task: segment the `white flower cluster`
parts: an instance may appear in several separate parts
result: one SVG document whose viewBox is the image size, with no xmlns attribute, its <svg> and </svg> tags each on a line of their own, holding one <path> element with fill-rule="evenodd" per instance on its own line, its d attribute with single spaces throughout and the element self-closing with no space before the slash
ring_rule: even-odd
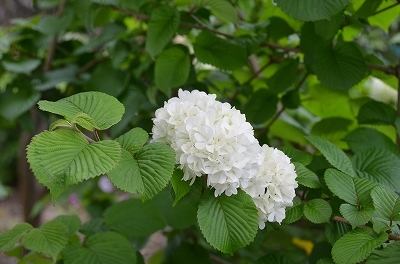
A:
<svg viewBox="0 0 400 264">
<path fill-rule="evenodd" d="M 294 167 L 287 156 L 278 150 L 265 146 L 261 147 L 254 135 L 252 126 L 246 120 L 245 116 L 238 110 L 231 107 L 229 103 L 222 103 L 216 100 L 216 95 L 210 95 L 196 90 L 191 92 L 180 90 L 177 97 L 172 98 L 156 111 L 152 130 L 153 136 L 153 141 L 168 143 L 176 152 L 176 161 L 184 172 L 183 180 L 192 182 L 197 178 L 207 174 L 207 185 L 215 189 L 215 197 L 223 193 L 229 196 L 237 193 L 237 189 L 241 188 L 251 195 L 259 211 L 260 223 L 260 229 L 265 227 L 264 221 L 274 221 L 281 222 L 285 215 L 285 206 L 291 205 L 294 194 L 294 189 L 296 185 Z"/>
</svg>

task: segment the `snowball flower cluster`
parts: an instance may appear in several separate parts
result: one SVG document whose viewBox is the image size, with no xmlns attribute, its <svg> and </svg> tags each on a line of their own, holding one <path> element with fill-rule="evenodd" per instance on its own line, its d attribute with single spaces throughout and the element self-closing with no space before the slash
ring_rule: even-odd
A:
<svg viewBox="0 0 400 264">
<path fill-rule="evenodd" d="M 228 103 L 223 103 L 216 100 L 216 95 L 206 93 L 195 90 L 191 92 L 180 89 L 177 97 L 172 98 L 155 112 L 154 125 L 152 130 L 153 141 L 167 143 L 176 151 L 176 162 L 184 172 L 183 180 L 194 182 L 197 177 L 207 175 L 207 185 L 215 189 L 215 197 L 224 193 L 228 196 L 238 193 L 236 189 L 240 188 L 247 192 L 253 199 L 259 211 L 259 227 L 263 230 L 266 221 L 275 221 L 280 223 L 285 217 L 285 207 L 291 205 L 294 197 L 294 190 L 297 186 L 296 174 L 290 160 L 283 152 L 265 145 L 261 147 L 255 137 L 251 124 L 246 121 L 246 117 Z"/>
</svg>

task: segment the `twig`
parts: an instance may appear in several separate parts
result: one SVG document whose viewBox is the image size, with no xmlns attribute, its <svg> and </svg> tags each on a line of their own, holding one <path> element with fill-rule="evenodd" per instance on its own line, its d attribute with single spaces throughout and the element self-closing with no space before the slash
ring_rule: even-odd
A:
<svg viewBox="0 0 400 264">
<path fill-rule="evenodd" d="M 392 5 L 377 11 L 376 12 L 372 14 L 373 15 L 371 16 L 376 15 L 387 10 L 392 8 L 400 4 L 400 2 L 398 2 Z"/>
<path fill-rule="evenodd" d="M 215 255 L 211 254 L 210 257 L 210 259 L 216 263 L 221 264 L 231 264 L 231 263 Z"/>
<path fill-rule="evenodd" d="M 263 44 L 262 42 L 262 46 L 265 46 L 275 50 L 282 50 L 286 52 L 292 52 L 299 53 L 302 51 L 298 48 L 295 48 L 283 46 L 275 43 L 268 42 L 264 42 Z"/>
<path fill-rule="evenodd" d="M 85 72 L 92 67 L 98 63 L 108 58 L 106 57 L 100 57 L 96 58 L 88 62 L 78 71 L 77 75 L 79 75 Z"/>
<path fill-rule="evenodd" d="M 396 75 L 396 68 L 383 66 L 381 65 L 375 64 L 368 62 L 366 62 L 366 66 L 371 69 L 373 69 L 381 71 L 389 75 Z"/>
<path fill-rule="evenodd" d="M 396 68 L 396 76 L 398 80 L 398 85 L 397 90 L 398 90 L 397 107 L 397 114 L 399 119 L 400 117 L 400 63 L 399 63 Z M 396 133 L 397 137 L 396 136 L 397 146 L 399 150 L 400 148 L 400 131 L 397 131 L 399 133 Z M 397 130 L 397 128 L 395 129 Z"/>
</svg>

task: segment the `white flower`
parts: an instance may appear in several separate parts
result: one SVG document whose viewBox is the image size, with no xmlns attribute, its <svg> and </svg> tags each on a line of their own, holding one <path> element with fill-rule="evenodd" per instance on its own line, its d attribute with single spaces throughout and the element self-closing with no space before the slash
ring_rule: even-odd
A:
<svg viewBox="0 0 400 264">
<path fill-rule="evenodd" d="M 296 174 L 294 165 L 290 163 L 290 159 L 281 151 L 263 144 L 262 149 L 262 157 L 261 164 L 255 177 L 251 178 L 250 180 L 241 184 L 241 188 L 245 190 L 253 199 L 259 213 L 259 228 L 263 230 L 266 221 L 281 223 L 285 216 L 285 207 L 293 205 L 293 199 L 295 196 L 295 189 L 298 185 L 296 181 Z"/>
<path fill-rule="evenodd" d="M 253 133 L 253 128 L 246 120 L 245 116 L 229 104 L 216 101 L 216 95 L 210 95 L 196 90 L 191 92 L 179 89 L 178 97 L 172 98 L 165 103 L 163 108 L 158 109 L 153 120 L 154 124 L 152 131 L 153 135 L 153 141 L 168 143 L 176 151 L 176 161 L 184 172 L 183 180 L 188 180 L 192 182 L 197 178 L 207 174 L 207 182 L 208 186 L 215 188 L 215 196 L 224 193 L 229 196 L 237 193 L 237 189 L 255 176 L 259 163 L 261 148 Z"/>
</svg>

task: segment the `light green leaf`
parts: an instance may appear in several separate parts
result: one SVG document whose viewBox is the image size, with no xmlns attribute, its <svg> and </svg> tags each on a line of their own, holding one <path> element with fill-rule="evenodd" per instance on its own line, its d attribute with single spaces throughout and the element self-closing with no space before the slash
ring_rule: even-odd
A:
<svg viewBox="0 0 400 264">
<path fill-rule="evenodd" d="M 231 254 L 238 249 L 247 245 L 255 238 L 258 227 L 258 213 L 253 201 L 252 198 L 241 190 L 238 190 L 238 194 L 229 197 L 224 194 L 218 197 L 214 197 L 213 191 L 209 190 L 204 193 L 197 214 L 199 226 L 204 236 L 209 244 L 222 252 Z"/>
<path fill-rule="evenodd" d="M 385 220 L 391 222 L 396 221 L 400 221 L 400 197 L 396 194 L 389 191 L 385 188 L 381 186 L 377 186 L 372 190 L 371 195 L 376 212 L 376 214 Z"/>
<path fill-rule="evenodd" d="M 15 244 L 29 231 L 33 228 L 30 224 L 26 223 L 20 223 L 16 225 L 11 229 L 0 235 L 0 252 L 8 251 L 14 248 Z"/>
<path fill-rule="evenodd" d="M 271 93 L 266 89 L 260 89 L 252 94 L 250 99 L 246 105 L 244 111 L 247 120 L 252 123 L 259 124 L 263 123 L 273 116 L 276 111 L 277 107 L 278 99 L 277 95 Z"/>
<path fill-rule="evenodd" d="M 189 192 L 191 188 L 190 183 L 189 181 L 184 181 L 183 178 L 183 171 L 179 169 L 175 169 L 171 179 L 171 183 L 175 194 L 175 198 L 173 204 L 175 206 L 179 200 Z"/>
<path fill-rule="evenodd" d="M 333 47 L 330 45 L 320 45 L 316 47 L 313 59 L 312 67 L 315 73 L 322 84 L 333 89 L 344 90 L 346 91 L 361 81 L 366 75 L 367 70 L 364 58 L 355 43 L 351 42 L 338 41 L 338 43 Z"/>
<path fill-rule="evenodd" d="M 373 101 L 369 101 L 361 106 L 358 114 L 357 119 L 359 124 L 364 124 L 387 125 L 394 125 L 395 121 L 397 117 L 397 113 L 395 109 L 389 105 L 381 102 Z"/>
<path fill-rule="evenodd" d="M 148 236 L 156 231 L 165 227 L 166 225 L 165 221 L 160 211 L 151 199 L 150 201 L 143 202 L 139 199 L 129 199 L 115 204 L 108 208 L 104 214 L 104 218 L 106 223 L 110 228 L 128 236 Z"/>
<path fill-rule="evenodd" d="M 299 197 L 295 196 L 293 200 L 293 206 L 289 207 L 286 208 L 286 213 L 285 217 L 283 221 L 284 224 L 290 224 L 300 219 L 303 214 L 304 207 Z"/>
<path fill-rule="evenodd" d="M 312 188 L 317 188 L 321 187 L 321 185 L 318 176 L 313 172 L 304 166 L 303 164 L 294 162 L 296 169 L 297 176 L 296 181 L 300 184 L 307 187 Z"/>
<path fill-rule="evenodd" d="M 320 199 L 313 199 L 308 202 L 304 207 L 304 214 L 306 218 L 312 222 L 317 224 L 327 222 L 329 222 L 332 213 L 332 209 L 328 202 L 324 200 Z"/>
<path fill-rule="evenodd" d="M 151 198 L 162 190 L 167 184 L 172 176 L 175 163 L 175 154 L 173 149 L 162 143 L 155 142 L 145 146 L 133 156 L 126 150 L 122 149 L 122 157 L 120 162 L 117 167 L 108 173 L 108 178 L 112 181 L 114 185 L 121 189 L 130 193 L 141 193 L 143 201 Z"/>
<path fill-rule="evenodd" d="M 72 124 L 68 121 L 64 119 L 59 119 L 49 125 L 49 131 L 53 131 L 59 129 L 59 128 L 72 129 Z"/>
<path fill-rule="evenodd" d="M 76 94 L 66 98 L 61 99 L 55 102 L 41 100 L 38 104 L 41 110 L 64 116 L 66 120 L 71 121 L 80 113 L 85 113 L 95 122 L 96 126 L 95 129 L 104 130 L 119 122 L 120 121 L 125 110 L 123 105 L 115 98 L 109 95 L 99 92 L 85 92 L 83 93 Z"/>
<path fill-rule="evenodd" d="M 71 123 L 79 125 L 87 130 L 92 131 L 94 131 L 97 127 L 95 120 L 85 113 L 78 113 L 71 119 Z"/>
<path fill-rule="evenodd" d="M 334 245 L 335 244 L 337 240 L 344 236 L 345 234 L 351 230 L 351 228 L 348 224 L 336 221 L 331 221 L 327 226 L 325 231 L 325 235 L 328 241 L 331 245 Z"/>
<path fill-rule="evenodd" d="M 5 70 L 16 73 L 25 74 L 29 74 L 38 67 L 41 63 L 42 62 L 38 59 L 25 59 L 27 60 L 22 60 L 17 62 L 13 61 L 10 61 L 2 60 L 1 63 Z"/>
<path fill-rule="evenodd" d="M 298 69 L 299 61 L 296 59 L 290 59 L 280 64 L 280 66 L 278 70 L 269 78 L 266 81 L 269 87 L 269 90 L 271 93 L 278 94 L 285 91 L 289 88 L 290 88 L 298 76 Z"/>
<path fill-rule="evenodd" d="M 355 168 L 359 177 L 368 179 L 375 182 L 379 183 L 383 185 L 389 189 L 395 191 L 400 191 L 400 170 L 398 169 L 400 166 L 400 158 L 385 149 L 371 148 L 358 153 L 354 156 L 352 160 Z"/>
<path fill-rule="evenodd" d="M 238 22 L 238 17 L 237 13 L 235 9 L 228 1 L 224 0 L 194 0 L 190 3 L 198 7 L 203 7 L 207 6 L 211 7 L 212 12 L 219 18 L 225 22 L 229 22 L 236 23 Z"/>
<path fill-rule="evenodd" d="M 132 154 L 136 153 L 142 149 L 145 144 L 148 140 L 149 136 L 147 132 L 141 128 L 133 128 L 127 132 L 123 135 L 115 139 L 121 146 L 124 149 L 128 151 Z"/>
<path fill-rule="evenodd" d="M 385 221 L 381 221 L 374 219 L 373 224 L 373 230 L 377 233 L 385 232 L 391 229 L 393 228 L 389 225 L 389 222 Z"/>
<path fill-rule="evenodd" d="M 390 244 L 382 249 L 378 249 L 374 250 L 367 260 L 366 264 L 392 264 L 397 262 L 400 258 L 400 241 L 397 241 Z"/>
<path fill-rule="evenodd" d="M 340 12 L 340 13 L 337 14 L 333 16 L 328 19 L 319 20 L 314 22 L 315 32 L 315 33 L 323 38 L 323 39 L 328 40 L 333 39 L 338 32 L 341 27 L 344 20 L 344 14 Z"/>
<path fill-rule="evenodd" d="M 195 55 L 200 62 L 207 63 L 217 67 L 224 70 L 234 70 L 246 65 L 247 61 L 247 54 L 245 46 L 235 42 L 225 39 L 220 38 L 208 31 L 204 30 L 197 36 L 193 45 Z"/>
<path fill-rule="evenodd" d="M 358 199 L 357 194 L 355 189 L 355 185 L 352 177 L 335 169 L 326 169 L 324 176 L 325 182 L 329 189 L 337 196 L 347 202 L 353 205 L 358 205 Z"/>
<path fill-rule="evenodd" d="M 87 238 L 83 246 L 76 244 L 68 244 L 66 248 L 62 252 L 65 263 L 72 264 L 125 264 L 127 263 L 132 264 L 136 264 L 136 252 L 131 243 L 124 237 L 117 233 L 109 232 L 95 234 Z"/>
<path fill-rule="evenodd" d="M 365 259 L 371 254 L 373 250 L 387 240 L 388 234 L 384 232 L 380 234 L 376 234 L 372 229 L 365 228 L 361 228 L 350 231 L 346 234 L 336 242 L 333 246 L 332 251 L 332 255 L 335 262 L 343 264 L 352 263 L 356 263 L 360 262 Z"/>
<path fill-rule="evenodd" d="M 155 84 L 162 92 L 170 97 L 171 89 L 179 87 L 186 83 L 189 76 L 190 68 L 191 64 L 188 49 L 182 45 L 163 50 L 156 59 L 155 68 Z"/>
<path fill-rule="evenodd" d="M 286 154 L 291 160 L 291 162 L 295 162 L 303 164 L 305 166 L 311 163 L 311 162 L 313 158 L 311 153 L 304 151 L 299 150 L 295 148 L 287 146 L 286 146 L 279 147 L 279 151 L 280 150 Z"/>
<path fill-rule="evenodd" d="M 340 212 L 345 219 L 349 221 L 349 222 L 352 226 L 353 229 L 358 226 L 363 225 L 370 221 L 375 211 L 372 205 L 363 208 L 359 210 L 354 206 L 349 204 L 342 204 L 340 207 Z"/>
<path fill-rule="evenodd" d="M 32 251 L 51 255 L 54 261 L 57 257 L 57 256 L 62 250 L 68 242 L 68 236 L 67 231 L 64 225 L 60 222 L 54 220 L 44 224 L 39 228 L 34 228 L 27 234 L 23 238 L 22 243 L 25 248 Z"/>
<path fill-rule="evenodd" d="M 59 215 L 53 220 L 55 220 L 62 223 L 65 227 L 69 236 L 73 235 L 73 234 L 79 230 L 81 226 L 81 222 L 78 216 L 76 215 Z"/>
<path fill-rule="evenodd" d="M 180 21 L 180 15 L 178 10 L 168 6 L 162 6 L 152 10 L 150 20 L 148 24 L 148 28 L 145 46 L 146 51 L 153 57 L 157 56 L 162 50 L 170 41 L 178 28 Z"/>
<path fill-rule="evenodd" d="M 70 185 L 75 184 L 84 180 L 105 174 L 112 170 L 118 163 L 121 157 L 121 146 L 116 142 L 111 140 L 107 140 L 99 142 L 89 143 L 80 133 L 70 130 L 57 130 L 52 132 L 46 131 L 35 136 L 27 148 L 27 158 L 31 168 L 39 182 L 43 184 L 50 189 L 53 201 Z"/>
<path fill-rule="evenodd" d="M 285 12 L 294 18 L 299 20 L 306 21 L 310 21 L 324 19 L 329 19 L 333 15 L 337 14 L 347 6 L 350 2 L 350 0 L 275 0 L 275 3 Z"/>
<path fill-rule="evenodd" d="M 330 142 L 320 137 L 314 136 L 307 136 L 306 139 L 310 142 L 323 154 L 330 164 L 339 170 L 351 176 L 355 176 L 356 174 L 353 168 L 351 161 L 343 151 Z"/>
</svg>

